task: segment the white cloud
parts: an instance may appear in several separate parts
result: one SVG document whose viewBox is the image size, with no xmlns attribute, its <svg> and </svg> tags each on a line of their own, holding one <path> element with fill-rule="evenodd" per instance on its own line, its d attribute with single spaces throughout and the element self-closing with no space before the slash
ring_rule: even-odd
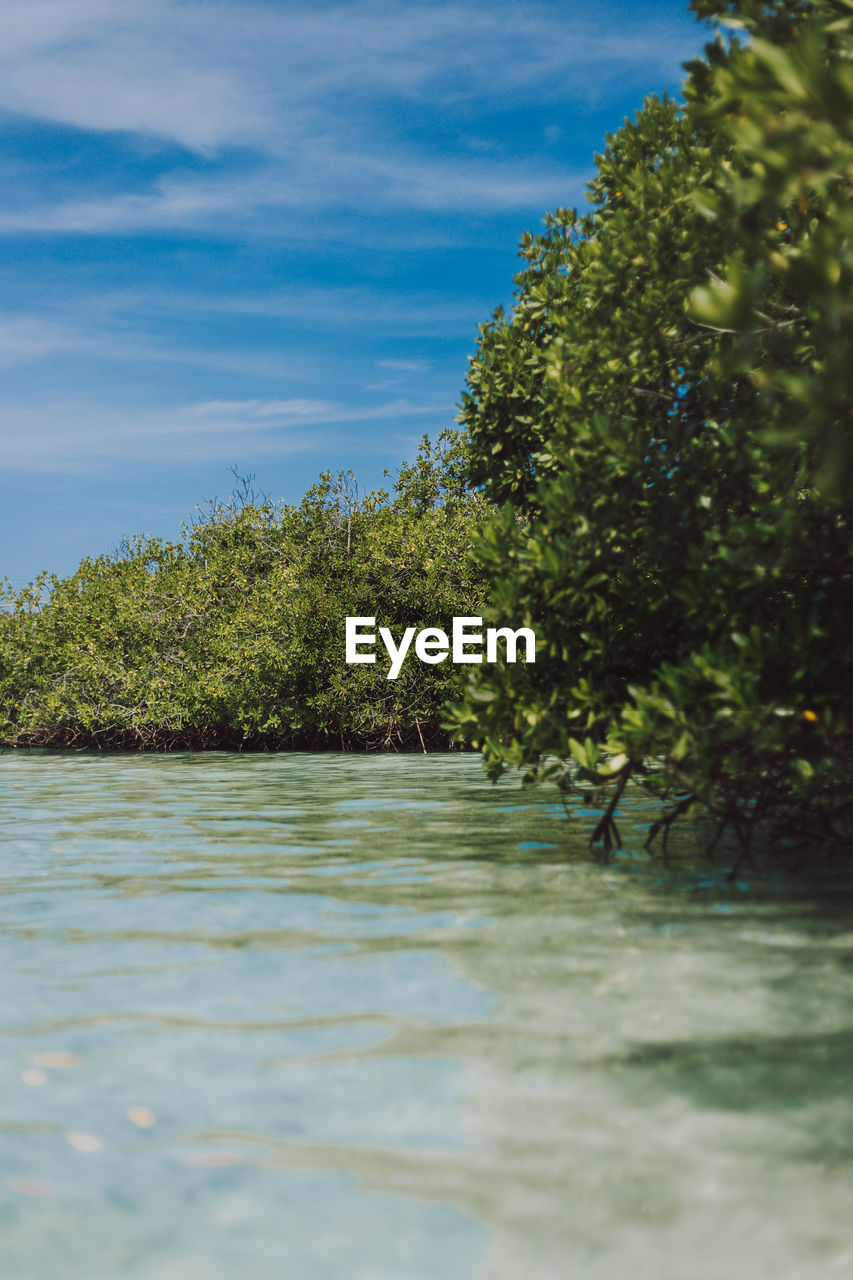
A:
<svg viewBox="0 0 853 1280">
<path fill-rule="evenodd" d="M 671 17 L 628 31 L 613 31 L 588 4 L 519 4 L 514 0 L 429 3 L 424 0 L 355 0 L 342 4 L 283 4 L 245 0 L 79 0 L 4 0 L 0 8 L 4 34 L 0 54 L 0 109 L 86 128 L 155 134 L 201 151 L 241 142 L 284 153 L 294 138 L 322 135 L 340 104 L 358 99 L 420 99 L 439 89 L 446 102 L 505 101 L 507 94 L 534 87 L 538 95 L 602 93 L 615 79 L 658 67 L 670 73 L 674 55 Z"/>
<path fill-rule="evenodd" d="M 412 360 L 385 359 L 377 361 L 377 367 L 405 374 L 412 373 L 423 373 L 429 371 L 431 366 L 429 361 L 423 360 Z"/>
<path fill-rule="evenodd" d="M 4 440 L 4 464 L 8 469 L 44 473 L 90 472 L 93 466 L 115 463 L 124 464 L 161 459 L 167 454 L 171 462 L 231 460 L 237 450 L 250 450 L 253 457 L 268 458 L 333 449 L 345 442 L 347 450 L 370 454 L 376 446 L 370 425 L 393 423 L 404 429 L 415 421 L 427 419 L 441 427 L 452 421 L 453 405 L 440 402 L 420 403 L 401 398 L 358 406 L 343 402 L 296 398 L 280 400 L 205 401 L 179 405 L 128 407 L 67 400 L 5 406 L 0 417 L 0 432 Z"/>
<path fill-rule="evenodd" d="M 334 415 L 340 412 L 340 406 L 330 401 L 302 398 L 292 398 L 283 400 L 248 399 L 235 401 L 217 400 L 201 402 L 181 411 L 183 418 L 190 424 L 202 425 L 226 421 L 230 424 L 236 422 L 244 425 L 262 423 L 273 419 L 278 423 L 292 424 L 301 421 L 334 420 Z"/>
<path fill-rule="evenodd" d="M 260 134 L 263 112 L 240 57 L 227 56 L 227 34 L 213 18 L 212 6 L 132 0 L 28 0 L 26 7 L 7 0 L 1 8 L 4 35 L 0 56 L 0 107 L 10 112 L 89 129 L 155 134 L 201 151 Z M 230 28 L 237 11 L 232 6 Z"/>
<path fill-rule="evenodd" d="M 150 368 L 159 365 L 179 365 L 225 373 L 236 373 L 270 379 L 305 378 L 322 372 L 316 361 L 303 354 L 291 356 L 279 349 L 244 350 L 239 347 L 200 347 L 185 339 L 177 342 L 151 336 L 137 320 L 134 325 L 114 314 L 112 325 L 106 315 L 98 316 L 99 307 L 88 308 L 83 300 L 77 309 L 71 304 L 56 318 L 36 314 L 0 315 L 0 368 L 7 372 L 32 366 L 47 371 L 58 357 L 77 356 L 91 367 L 96 363 L 117 366 L 138 365 Z"/>
<path fill-rule="evenodd" d="M 549 163 L 499 154 L 469 146 L 466 121 L 529 102 L 601 100 L 618 81 L 645 80 L 656 66 L 669 82 L 676 59 L 686 53 L 666 16 L 631 31 L 613 31 L 581 0 L 558 7 L 534 2 L 467 0 L 438 4 L 420 0 L 352 0 L 344 4 L 282 4 L 258 0 L 70 0 L 0 0 L 0 112 L 102 132 L 121 132 L 148 146 L 168 141 L 208 158 L 200 171 L 164 174 L 141 189 L 95 195 L 83 188 L 39 199 L 37 181 L 28 199 L 26 182 L 0 219 L 0 232 L 122 233 L 152 229 L 213 228 L 248 218 L 279 233 L 288 210 L 357 208 L 365 211 L 545 208 L 581 190 L 581 177 Z M 413 140 L 396 126 L 400 107 L 451 119 L 449 147 Z M 218 165 L 237 146 L 255 156 L 255 169 L 238 173 Z"/>
<path fill-rule="evenodd" d="M 483 320 L 483 300 L 439 291 L 407 290 L 404 295 L 375 286 L 343 287 L 330 284 L 227 294 L 207 293 L 201 294 L 148 292 L 108 295 L 103 300 L 110 313 L 119 310 L 154 315 L 179 308 L 185 316 L 201 313 L 297 322 L 303 331 L 323 331 L 338 334 L 369 316 L 370 332 L 375 335 L 398 337 L 402 336 L 475 335 L 477 324 Z M 379 366 L 392 367 L 390 362 L 382 361 Z"/>
<path fill-rule="evenodd" d="M 38 315 L 27 315 L 0 317 L 0 368 L 9 369 L 54 356 L 59 352 L 92 353 L 98 350 L 98 340 L 94 336 L 69 327 L 60 321 L 50 320 Z"/>
<path fill-rule="evenodd" d="M 483 318 L 483 302 L 476 298 L 450 297 L 441 292 L 410 291 L 402 296 L 373 287 L 318 286 L 226 293 L 155 289 L 67 292 L 45 299 L 42 310 L 0 312 L 0 369 L 12 370 L 67 354 L 87 356 L 106 361 L 180 364 L 285 377 L 321 374 L 304 351 L 288 356 L 293 325 L 302 336 L 320 333 L 338 336 L 362 317 L 369 316 L 371 335 L 376 339 L 475 336 L 476 326 Z M 196 345 L 192 336 L 198 324 L 221 318 L 228 329 L 220 344 Z M 431 367 L 426 359 L 377 358 L 375 367 L 397 373 L 422 373 Z M 242 320 L 265 321 L 266 345 L 259 340 L 250 348 L 235 341 Z M 178 338 L 162 325 L 180 315 L 186 332 Z"/>
<path fill-rule="evenodd" d="M 124 193 L 92 199 L 84 197 L 0 212 L 0 233 L 53 232 L 88 234 L 119 234 L 150 230 L 203 229 L 213 231 L 252 220 L 256 231 L 282 234 L 282 219 L 289 211 L 322 210 L 326 219 L 337 210 L 357 208 L 375 215 L 409 207 L 440 212 L 488 208 L 490 212 L 529 208 L 544 208 L 581 197 L 584 175 L 512 161 L 448 158 L 444 161 L 394 155 L 339 153 L 317 146 L 310 155 L 310 168 L 292 167 L 283 171 L 271 163 L 250 176 L 160 178 L 147 193 Z M 293 233 L 305 235 L 305 223 L 299 218 Z M 333 227 L 318 235 L 333 237 Z"/>
</svg>

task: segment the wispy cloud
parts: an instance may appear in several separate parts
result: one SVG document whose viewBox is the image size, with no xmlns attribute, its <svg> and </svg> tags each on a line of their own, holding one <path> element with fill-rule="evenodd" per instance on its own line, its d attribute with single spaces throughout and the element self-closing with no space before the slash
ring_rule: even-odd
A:
<svg viewBox="0 0 853 1280">
<path fill-rule="evenodd" d="M 492 211 L 542 209 L 582 195 L 585 173 L 509 160 L 415 159 L 404 156 L 359 154 L 319 147 L 285 171 L 269 163 L 260 172 L 238 179 L 231 173 L 215 177 L 160 176 L 146 192 L 118 193 L 93 199 L 85 195 L 47 202 L 37 199 L 27 206 L 0 211 L 0 233 L 60 232 L 73 234 L 120 235 L 141 231 L 177 231 L 188 229 L 222 233 L 223 229 L 288 234 L 282 219 L 295 212 L 300 215 L 290 232 L 305 236 L 304 212 L 321 209 L 327 219 L 338 210 L 355 209 L 375 215 L 408 208 L 438 212 L 456 212 L 487 207 Z M 338 233 L 333 221 L 326 230 L 317 228 L 319 238 L 332 238 Z"/>
<path fill-rule="evenodd" d="M 166 451 L 173 462 L 212 461 L 219 459 L 225 466 L 237 451 L 261 459 L 272 459 L 341 445 L 341 430 L 358 424 L 360 431 L 355 451 L 369 454 L 381 451 L 370 428 L 391 424 L 402 436 L 413 436 L 412 424 L 428 419 L 445 426 L 452 416 L 452 405 L 439 401 L 423 403 L 400 398 L 358 406 L 342 402 L 294 398 L 281 400 L 205 401 L 187 404 L 140 408 L 63 400 L 5 406 L 0 423 L 4 441 L 4 465 L 10 470 L 89 474 L 94 465 L 154 461 Z M 346 447 L 353 452 L 351 436 Z"/>
<path fill-rule="evenodd" d="M 305 378 L 320 372 L 317 364 L 304 354 L 290 357 L 281 349 L 247 350 L 234 346 L 201 346 L 186 339 L 176 342 L 152 334 L 139 324 L 132 328 L 94 319 L 84 311 L 73 318 L 51 319 L 39 314 L 8 314 L 0 316 L 0 368 L 6 372 L 34 367 L 47 371 L 52 361 L 62 357 L 78 357 L 89 365 L 144 366 L 150 369 L 163 365 L 237 373 L 270 379 Z"/>
<path fill-rule="evenodd" d="M 473 0 L 437 4 L 420 0 L 360 0 L 356 3 L 299 5 L 224 0 L 214 6 L 195 0 L 30 0 L 26 6 L 7 0 L 3 7 L 0 106 L 8 111 L 95 130 L 117 130 L 161 136 L 202 152 L 238 143 L 286 153 L 295 140 L 318 133 L 318 122 L 347 119 L 341 105 L 395 99 L 420 101 L 439 91 L 447 104 L 498 102 L 534 86 L 538 95 L 605 93 L 610 82 L 657 65 L 669 72 L 678 35 L 664 14 L 629 32 L 613 28 L 591 6 Z"/>
<path fill-rule="evenodd" d="M 172 154 L 148 181 L 130 192 L 122 184 L 94 196 L 85 177 L 44 198 L 36 183 L 17 182 L 13 201 L 0 215 L 0 231 L 120 234 L 152 229 L 213 228 L 247 219 L 280 233 L 289 211 L 352 209 L 367 211 L 544 208 L 581 191 L 582 174 L 513 145 L 496 150 L 495 136 L 470 146 L 469 135 L 477 120 L 557 99 L 590 105 L 616 82 L 645 77 L 656 63 L 671 73 L 677 39 L 664 21 L 651 19 L 630 35 L 601 23 L 588 6 L 475 0 L 442 4 L 377 0 L 306 6 L 224 0 L 215 6 L 190 0 L 33 0 L 23 7 L 6 0 L 0 60 L 0 112 L 123 137 L 136 148 L 169 144 L 206 158 L 200 169 Z M 433 120 L 434 133 L 416 126 L 420 119 Z"/>
<path fill-rule="evenodd" d="M 403 374 L 422 373 L 427 372 L 430 367 L 429 361 L 419 360 L 386 360 L 378 360 L 376 365 L 380 368 Z"/>
<path fill-rule="evenodd" d="M 189 293 L 151 289 L 103 292 L 64 292 L 46 301 L 41 310 L 8 308 L 0 313 L 0 370 L 9 373 L 44 375 L 58 360 L 69 357 L 114 368 L 172 366 L 244 375 L 272 382 L 329 383 L 332 362 L 342 367 L 342 356 L 325 354 L 315 339 L 337 337 L 365 316 L 369 317 L 371 338 L 375 344 L 406 339 L 425 342 L 451 335 L 473 342 L 476 324 L 482 317 L 482 305 L 477 299 L 449 298 L 445 294 L 414 291 L 403 296 L 368 287 L 335 288 L 331 286 L 241 293 Z M 424 358 L 375 358 L 362 372 L 361 385 L 367 390 L 385 388 L 428 372 L 432 363 Z M 241 324 L 253 323 L 255 340 L 250 346 L 240 341 Z M 377 370 L 392 376 L 378 387 L 370 381 Z M 209 331 L 214 321 L 222 329 L 215 341 Z M 196 331 L 206 325 L 208 330 L 203 343 Z M 174 333 L 174 317 L 180 317 L 180 332 Z"/>
</svg>

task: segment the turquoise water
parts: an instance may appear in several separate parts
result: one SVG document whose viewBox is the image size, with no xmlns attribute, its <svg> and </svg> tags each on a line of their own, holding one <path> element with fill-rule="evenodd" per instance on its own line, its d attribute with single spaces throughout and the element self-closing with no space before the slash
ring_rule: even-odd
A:
<svg viewBox="0 0 853 1280">
<path fill-rule="evenodd" d="M 845 887 L 750 873 L 731 886 L 717 868 L 667 870 L 640 853 L 644 809 L 628 810 L 626 852 L 606 866 L 593 863 L 548 793 L 485 783 L 475 757 L 184 754 L 165 756 L 1 753 L 0 758 L 0 1280 L 234 1280 L 508 1280 L 840 1277 L 853 1275 L 853 897 Z"/>
</svg>

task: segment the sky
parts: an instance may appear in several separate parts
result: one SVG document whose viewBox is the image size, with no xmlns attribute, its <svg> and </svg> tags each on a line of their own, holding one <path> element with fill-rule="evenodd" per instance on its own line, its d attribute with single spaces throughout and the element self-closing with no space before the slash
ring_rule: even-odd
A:
<svg viewBox="0 0 853 1280">
<path fill-rule="evenodd" d="M 20 587 L 42 569 L 68 575 L 83 556 L 111 552 L 126 534 L 147 533 L 174 539 L 198 502 L 230 493 L 233 467 L 274 498 L 297 501 L 321 470 L 351 468 L 365 489 L 415 454 L 419 437 L 453 425 L 479 325 L 511 298 L 520 234 L 540 228 L 546 209 L 583 204 L 596 150 L 649 93 L 678 92 L 685 60 L 701 50 L 708 32 L 675 0 L 158 0 L 0 0 L 0 456 L 5 473 L 0 504 L 0 575 Z"/>
</svg>

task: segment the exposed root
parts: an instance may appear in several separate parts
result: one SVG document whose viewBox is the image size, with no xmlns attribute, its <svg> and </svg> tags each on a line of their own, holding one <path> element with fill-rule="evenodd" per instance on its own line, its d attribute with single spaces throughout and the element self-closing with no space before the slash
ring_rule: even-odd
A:
<svg viewBox="0 0 853 1280">
<path fill-rule="evenodd" d="M 614 819 L 614 813 L 620 801 L 632 769 L 632 765 L 628 764 L 617 780 L 612 797 L 604 814 L 596 826 L 590 838 L 590 848 L 600 844 L 605 857 L 609 856 L 614 848 L 618 849 L 622 847 L 621 837 Z"/>
<path fill-rule="evenodd" d="M 694 802 L 695 796 L 688 794 L 675 803 L 671 809 L 652 824 L 644 844 L 644 849 L 649 849 L 650 845 L 661 831 L 663 832 L 662 843 L 662 851 L 665 860 L 668 855 L 668 839 L 671 826 L 679 817 L 687 811 Z"/>
</svg>

